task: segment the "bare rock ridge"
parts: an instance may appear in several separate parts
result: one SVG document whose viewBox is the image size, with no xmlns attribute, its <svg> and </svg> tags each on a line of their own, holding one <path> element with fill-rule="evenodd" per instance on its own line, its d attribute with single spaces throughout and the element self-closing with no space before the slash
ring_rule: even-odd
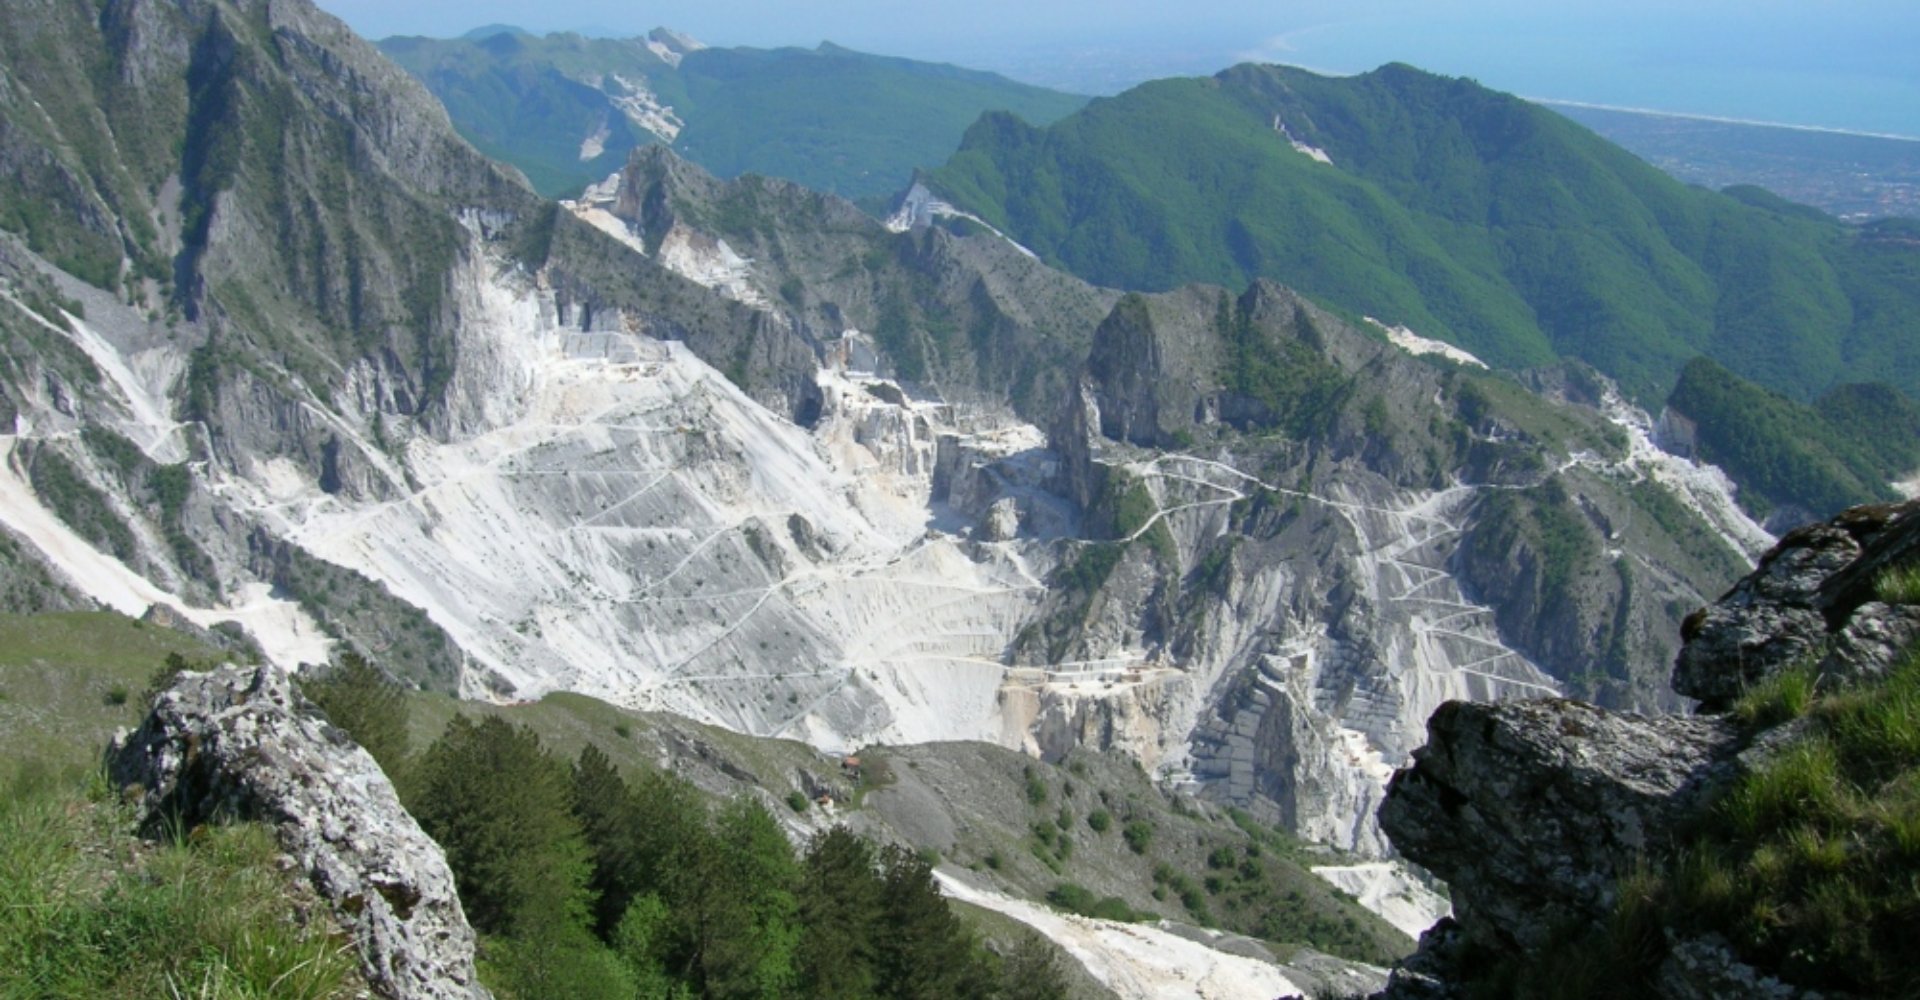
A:
<svg viewBox="0 0 1920 1000">
<path fill-rule="evenodd" d="M 294 689 L 289 674 L 276 667 L 246 668 L 228 665 L 207 673 L 187 673 L 157 699 L 152 712 L 137 730 L 115 741 L 108 754 L 114 782 L 139 792 L 147 826 L 179 822 L 189 826 L 222 816 L 257 819 L 274 825 L 281 844 L 354 937 L 365 979 L 383 996 L 399 1000 L 484 1000 L 490 995 L 474 975 L 474 934 L 463 913 L 444 854 L 400 804 L 392 785 L 370 755 L 333 726 Z"/>
<path fill-rule="evenodd" d="M 1569 700 L 1443 705 L 1428 722 L 1429 741 L 1393 779 L 1378 817 L 1394 848 L 1451 885 L 1456 918 L 1440 922 L 1396 973 L 1382 998 L 1455 997 L 1474 973 L 1473 954 L 1539 954 L 1557 931 L 1607 921 L 1618 885 L 1637 865 L 1674 851 L 1728 785 L 1773 757 L 1792 737 L 1786 725 L 1756 732 L 1727 715 L 1738 693 L 1790 665 L 1817 662 L 1821 686 L 1877 675 L 1920 635 L 1920 609 L 1874 601 L 1873 580 L 1920 552 L 1920 504 L 1860 507 L 1790 533 L 1718 603 L 1689 617 L 1673 680 L 1675 691 L 1702 701 L 1700 717 L 1649 717 L 1611 712 Z M 1721 943 L 1664 928 L 1670 950 L 1655 979 L 1659 995 L 1676 997 L 1799 996 L 1804 992 L 1741 963 Z"/>
</svg>

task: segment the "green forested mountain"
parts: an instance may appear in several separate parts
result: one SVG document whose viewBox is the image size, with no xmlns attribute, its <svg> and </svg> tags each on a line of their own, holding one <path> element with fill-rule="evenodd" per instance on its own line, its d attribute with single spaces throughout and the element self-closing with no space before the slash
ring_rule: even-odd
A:
<svg viewBox="0 0 1920 1000">
<path fill-rule="evenodd" d="M 1779 507 L 1793 508 L 1798 520 L 1808 512 L 1823 514 L 1868 500 L 1891 501 L 1899 498 L 1891 483 L 1920 469 L 1920 406 L 1884 385 L 1871 383 L 1838 386 L 1809 407 L 1741 378 L 1706 358 L 1688 363 L 1667 403 L 1671 412 L 1691 423 L 1692 444 L 1701 458 L 1723 468 L 1740 486 L 1743 506 L 1762 517 Z"/>
<path fill-rule="evenodd" d="M 521 168 L 538 189 L 549 195 L 568 194 L 617 170 L 633 147 L 661 141 L 723 178 L 749 172 L 786 178 L 851 197 L 886 194 L 898 189 L 916 168 L 936 164 L 950 153 L 968 125 L 984 111 L 1003 110 L 1043 124 L 1079 108 L 1084 99 L 957 67 L 869 55 L 826 43 L 815 49 L 708 49 L 661 30 L 648 38 L 604 39 L 565 34 L 537 37 L 505 28 L 453 39 L 392 38 L 379 43 L 384 52 L 419 78 L 444 102 L 460 132 L 486 153 Z"/>
<path fill-rule="evenodd" d="M 1317 299 L 1458 344 L 1497 366 L 1526 366 L 1569 355 L 1593 363 L 1642 400 L 1659 400 L 1688 360 L 1703 353 L 1745 378 L 1805 400 L 1843 382 L 1884 380 L 1911 394 L 1920 388 L 1920 329 L 1910 320 L 1920 303 L 1920 245 L 1913 223 L 1890 221 L 1856 229 L 1750 188 L 1717 193 L 1687 187 L 1564 118 L 1507 94 L 1395 64 L 1352 78 L 1328 78 L 1293 68 L 1244 65 L 1210 78 L 1156 81 L 1089 107 L 1047 128 L 989 114 L 968 131 L 959 153 L 925 179 L 934 192 L 981 216 L 1042 256 L 1097 283 L 1156 291 L 1194 280 L 1237 285 L 1259 275 L 1284 281 Z"/>
</svg>

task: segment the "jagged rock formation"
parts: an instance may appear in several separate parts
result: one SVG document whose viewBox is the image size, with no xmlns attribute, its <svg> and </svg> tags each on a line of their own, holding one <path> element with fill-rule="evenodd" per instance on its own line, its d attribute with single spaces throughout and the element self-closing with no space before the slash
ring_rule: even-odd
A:
<svg viewBox="0 0 1920 1000">
<path fill-rule="evenodd" d="M 463 914 L 444 854 L 401 806 L 392 785 L 376 763 L 299 694 L 284 671 L 274 667 L 245 668 L 229 665 L 204 674 L 187 673 L 159 697 L 141 728 L 116 740 L 109 752 L 110 777 L 138 798 L 147 826 L 152 829 L 237 818 L 263 821 L 274 826 L 282 845 L 354 938 L 366 980 L 391 1000 L 485 1000 L 489 995 L 474 976 L 474 934 Z"/>
<path fill-rule="evenodd" d="M 1702 581 L 1738 575 L 1742 519 L 1719 487 L 1662 457 L 1645 440 L 1646 424 L 1597 376 L 1577 371 L 1537 379 L 1552 394 L 1544 399 L 1477 368 L 1419 359 L 1376 333 L 1339 321 L 1287 289 L 1262 281 L 1240 296 L 1205 288 L 1122 299 L 1095 333 L 1078 398 L 1070 401 L 1049 433 L 1062 467 L 1053 489 L 1087 511 L 1082 551 L 1015 653 L 1047 662 L 1098 662 L 1135 650 L 1182 667 L 1187 687 L 1163 713 L 1193 734 L 1186 754 L 1168 755 L 1218 795 L 1305 834 L 1347 846 L 1383 847 L 1371 820 L 1386 776 L 1418 744 L 1425 720 L 1446 699 L 1487 700 L 1572 692 L 1626 707 L 1672 703 L 1651 663 L 1670 658 L 1679 607 L 1704 601 Z M 1088 586 L 1084 567 L 1112 567 Z"/>
<path fill-rule="evenodd" d="M 1681 849 L 1721 792 L 1793 744 L 1794 722 L 1758 731 L 1724 715 L 1738 694 L 1786 667 L 1816 664 L 1817 686 L 1829 687 L 1879 675 L 1920 636 L 1920 617 L 1913 606 L 1889 606 L 1874 599 L 1875 581 L 1890 567 L 1910 564 L 1920 549 L 1920 503 L 1858 508 L 1790 533 L 1718 603 L 1691 616 L 1673 677 L 1675 690 L 1702 701 L 1699 717 L 1621 715 L 1565 699 L 1490 705 L 1450 703 L 1434 714 L 1427 744 L 1393 780 L 1379 819 L 1397 851 L 1450 883 L 1458 920 L 1442 922 L 1396 975 L 1383 997 L 1453 997 L 1476 973 L 1474 954 L 1536 954 L 1558 933 L 1607 921 L 1622 879 L 1637 867 Z M 1660 995 L 1672 997 L 1799 996 L 1802 992 L 1739 962 L 1723 942 L 1665 929 L 1669 951 L 1656 979 Z"/>
<path fill-rule="evenodd" d="M 1912 507 L 1871 506 L 1852 509 L 1825 523 L 1809 524 L 1790 533 L 1761 562 L 1756 573 L 1742 580 L 1721 602 L 1689 617 L 1685 624 L 1686 643 L 1673 669 L 1674 690 L 1699 701 L 1703 711 L 1724 711 L 1741 692 L 1774 671 L 1816 653 L 1824 654 L 1820 673 L 1844 680 L 1879 674 L 1920 632 L 1920 608 L 1890 606 L 1871 601 L 1879 573 L 1920 553 L 1920 534 L 1889 531 Z"/>
</svg>

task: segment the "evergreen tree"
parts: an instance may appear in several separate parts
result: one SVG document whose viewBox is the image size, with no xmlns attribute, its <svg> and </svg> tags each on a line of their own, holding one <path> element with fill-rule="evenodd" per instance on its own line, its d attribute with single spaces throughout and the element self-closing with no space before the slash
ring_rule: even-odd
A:
<svg viewBox="0 0 1920 1000">
<path fill-rule="evenodd" d="M 712 833 L 704 839 L 692 872 L 699 880 L 693 909 L 701 974 L 706 996 L 718 998 L 773 998 L 785 995 L 795 982 L 795 954 L 800 937 L 797 894 L 801 875 L 789 842 L 770 813 L 756 802 L 744 798 L 733 801 L 716 818 Z"/>
<path fill-rule="evenodd" d="M 494 716 L 477 723 L 458 714 L 445 732 L 419 759 L 410 808 L 425 830 L 445 848 L 467 916 L 483 932 L 535 938 L 564 926 L 586 927 L 591 897 L 586 885 L 591 871 L 588 851 L 573 813 L 568 768 L 542 751 L 537 734 L 523 726 L 517 728 Z"/>
<path fill-rule="evenodd" d="M 879 944 L 884 932 L 883 886 L 875 869 L 875 856 L 872 843 L 839 825 L 814 837 L 805 858 L 800 908 L 803 930 L 800 951 L 801 980 L 807 995 L 862 1000 L 876 995 L 879 973 Z"/>
<path fill-rule="evenodd" d="M 633 795 L 606 755 L 592 744 L 583 749 L 572 769 L 573 810 L 591 854 L 593 872 L 588 887 L 596 896 L 592 927 L 603 937 L 609 937 L 638 893 L 643 875 L 637 857 L 636 833 L 647 821 L 635 809 Z"/>
<path fill-rule="evenodd" d="M 997 1000 L 1068 1000 L 1071 993 L 1058 961 L 1058 951 L 1044 938 L 1034 933 L 1024 935 L 1002 960 Z"/>
<path fill-rule="evenodd" d="M 347 652 L 326 673 L 301 685 L 301 692 L 325 712 L 329 722 L 344 731 L 371 754 L 389 776 L 398 781 L 408 750 L 409 711 L 405 690 L 357 653 Z"/>
<path fill-rule="evenodd" d="M 883 907 L 888 935 L 881 950 L 885 982 L 882 995 L 897 1000 L 943 1000 L 955 997 L 990 996 L 994 985 L 991 972 L 972 937 L 939 892 L 929 864 L 913 852 L 894 844 L 880 851 L 883 876 Z"/>
<path fill-rule="evenodd" d="M 692 996 L 691 989 L 671 976 L 673 946 L 676 935 L 676 916 L 658 895 L 648 894 L 632 900 L 613 932 L 611 946 L 634 979 L 637 996 L 649 1000 Z"/>
</svg>

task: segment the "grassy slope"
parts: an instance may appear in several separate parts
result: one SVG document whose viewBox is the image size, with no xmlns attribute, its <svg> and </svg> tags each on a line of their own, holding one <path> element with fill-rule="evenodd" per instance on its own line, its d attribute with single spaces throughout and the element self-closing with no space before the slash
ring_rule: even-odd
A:
<svg viewBox="0 0 1920 1000">
<path fill-rule="evenodd" d="M 556 694 L 534 704 L 499 706 L 457 701 L 443 694 L 410 694 L 411 738 L 416 752 L 434 739 L 455 713 L 495 714 L 539 732 L 544 745 L 569 758 L 592 743 L 625 771 L 651 770 L 671 758 L 675 770 L 715 796 L 762 788 L 776 803 L 801 786 L 801 771 L 868 802 L 841 815 L 857 827 L 898 836 L 986 875 L 1017 894 L 1040 898 L 1064 884 L 1084 885 L 1096 896 L 1119 896 L 1138 912 L 1230 929 L 1265 939 L 1285 952 L 1301 945 L 1380 964 L 1405 951 L 1411 942 L 1304 869 L 1332 857 L 1255 824 L 1163 796 L 1132 763 L 1111 755 L 1076 754 L 1069 766 L 1054 767 L 1006 750 L 977 744 L 868 750 L 870 780 L 860 789 L 840 778 L 837 761 L 796 742 L 747 737 L 670 716 L 630 712 L 582 695 Z M 186 635 L 105 612 L 0 616 L 0 779 L 67 801 L 114 729 L 137 723 L 142 693 L 168 653 L 202 661 L 218 654 Z M 913 813 L 931 787 L 953 792 L 930 834 Z M 1129 846 L 1128 826 L 1139 826 L 1142 850 Z M 1094 829 L 1093 813 L 1106 812 L 1105 830 Z M 71 846 L 72 831 L 54 839 Z"/>
<path fill-rule="evenodd" d="M 1645 400 L 1664 395 L 1684 361 L 1703 352 L 1752 380 L 1805 399 L 1839 382 L 1883 378 L 1911 392 L 1920 387 L 1920 355 L 1899 319 L 1920 306 L 1912 275 L 1917 253 L 1899 224 L 1860 232 L 1783 202 L 1691 190 L 1554 113 L 1472 84 L 1393 65 L 1359 77 L 1332 79 L 1284 68 L 1243 66 L 1211 78 L 1151 82 L 1041 130 L 992 115 L 970 129 L 959 153 L 932 175 L 936 187 L 1051 260 L 1101 284 L 1157 289 L 1195 280 L 1237 285 L 1254 276 L 1271 276 L 1314 296 L 1460 344 L 1495 364 L 1518 366 L 1565 354 L 1588 360 Z M 1294 137 L 1328 152 L 1331 168 L 1293 150 L 1271 127 L 1277 114 Z"/>
<path fill-rule="evenodd" d="M 1305 869 L 1312 864 L 1338 863 L 1331 855 L 1260 826 L 1198 805 L 1170 801 L 1133 764 L 1114 755 L 1078 753 L 1067 767 L 1054 767 L 984 743 L 867 749 L 868 783 L 858 788 L 840 780 L 836 761 L 796 742 L 753 738 L 659 714 L 630 712 L 579 694 L 557 694 L 527 705 L 484 706 L 429 693 L 411 696 L 411 735 L 417 752 L 432 741 L 456 712 L 497 715 L 535 729 L 544 745 L 569 758 L 592 743 L 624 771 L 645 771 L 671 758 L 674 770 L 711 794 L 728 795 L 759 788 L 779 803 L 798 787 L 802 770 L 854 794 L 860 805 L 840 815 L 856 829 L 901 839 L 985 875 L 1013 894 L 1039 899 L 1064 884 L 1084 885 L 1097 897 L 1117 895 L 1142 914 L 1226 929 L 1266 940 L 1285 953 L 1303 946 L 1382 965 L 1411 947 L 1406 938 Z M 1132 821 L 1147 829 L 1142 852 L 1129 848 L 1124 828 Z M 1086 821 L 1095 810 L 1108 813 L 1108 830 L 1096 832 Z M 1029 797 L 1030 782 L 1046 790 L 1038 804 Z M 1046 843 L 1037 832 L 1051 827 Z"/>
<path fill-rule="evenodd" d="M 109 1000 L 161 997 L 309 1000 L 366 996 L 350 944 L 327 919 L 289 919 L 297 898 L 303 912 L 314 907 L 310 891 L 294 885 L 275 866 L 280 853 L 270 829 L 253 823 L 214 828 L 156 845 L 135 837 L 124 809 L 89 797 L 70 784 L 18 782 L 0 800 L 0 956 L 0 997 L 85 997 Z"/>
<path fill-rule="evenodd" d="M 141 695 L 168 655 L 175 652 L 194 662 L 218 657 L 217 651 L 182 633 L 106 612 L 64 612 L 38 615 L 0 615 L 0 759 L 17 771 L 69 771 L 97 764 L 101 749 L 116 728 L 137 725 L 142 712 Z"/>
<path fill-rule="evenodd" d="M 1770 748 L 1698 819 L 1685 840 L 1622 880 L 1613 917 L 1594 928 L 1567 928 L 1560 941 L 1532 960 L 1490 955 L 1488 976 L 1468 988 L 1468 996 L 1556 997 L 1565 1000 L 1617 1000 L 1650 995 L 1674 937 L 1719 939 L 1762 973 L 1835 996 L 1912 996 L 1917 967 L 1911 942 L 1920 925 L 1920 713 L 1920 649 L 1914 649 L 1886 677 L 1837 688 L 1810 667 L 1790 668 L 1756 686 L 1736 706 L 1735 717 Z M 1910 566 L 1882 584 L 1881 597 L 1901 604 L 1920 599 L 1920 580 Z"/>
<path fill-rule="evenodd" d="M 155 845 L 134 836 L 131 815 L 108 799 L 97 768 L 102 748 L 113 729 L 138 723 L 143 690 L 168 654 L 210 659 L 216 652 L 187 635 L 110 613 L 69 612 L 37 615 L 0 615 L 0 956 L 0 997 L 81 996 L 109 999 L 165 996 L 343 998 L 365 993 L 351 952 L 328 921 L 299 922 L 289 918 L 295 904 L 312 911 L 310 893 L 277 870 L 279 850 L 267 828 L 250 824 L 208 830 Z"/>
<path fill-rule="evenodd" d="M 379 43 L 384 52 L 426 83 L 445 104 L 458 130 L 484 152 L 520 168 L 543 194 L 567 195 L 617 169 L 634 146 L 659 140 L 612 108 L 602 80 L 610 73 L 645 84 L 687 124 L 674 147 L 684 155 L 724 178 L 749 172 L 792 179 L 811 187 L 853 197 L 889 194 L 904 185 L 915 168 L 934 164 L 950 153 L 967 126 L 985 110 L 1005 109 L 1034 122 L 1049 123 L 1080 107 L 1084 99 L 957 67 L 869 55 L 830 45 L 812 49 L 708 49 L 688 54 L 678 67 L 667 66 L 638 39 L 592 39 L 566 33 L 546 36 L 499 34 L 480 39 L 391 38 Z M 609 130 L 604 153 L 582 162 L 581 141 L 603 122 Z"/>
</svg>

